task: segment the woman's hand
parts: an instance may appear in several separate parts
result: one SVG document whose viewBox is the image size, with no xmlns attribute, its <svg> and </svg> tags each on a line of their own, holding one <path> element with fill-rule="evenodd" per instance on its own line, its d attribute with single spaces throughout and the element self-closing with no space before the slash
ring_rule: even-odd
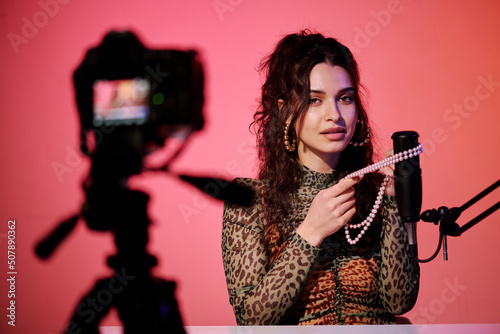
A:
<svg viewBox="0 0 500 334">
<path fill-rule="evenodd" d="M 395 166 L 391 165 L 380 169 L 380 173 L 387 175 L 391 178 L 390 179 L 386 187 L 386 194 L 389 196 L 395 196 L 394 179 L 394 174 Z M 386 158 L 390 157 L 390 156 L 394 155 L 394 151 L 395 150 L 391 149 L 386 152 Z"/>
<path fill-rule="evenodd" d="M 318 248 L 324 238 L 336 232 L 348 222 L 352 218 L 356 211 L 355 205 L 354 190 L 353 186 L 361 180 L 361 178 L 356 178 L 352 179 L 344 179 L 340 181 L 335 185 L 319 192 L 312 202 L 305 219 L 297 229 L 297 233 L 310 244 Z"/>
</svg>

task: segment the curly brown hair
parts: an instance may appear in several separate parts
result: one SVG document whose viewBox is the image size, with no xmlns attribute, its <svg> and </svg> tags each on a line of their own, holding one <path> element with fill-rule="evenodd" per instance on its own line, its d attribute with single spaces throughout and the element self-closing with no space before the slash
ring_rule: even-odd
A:
<svg viewBox="0 0 500 334">
<path fill-rule="evenodd" d="M 288 35 L 281 39 L 272 53 L 261 61 L 260 70 L 265 76 L 259 108 L 255 113 L 252 125 L 257 128 L 257 142 L 260 165 L 259 179 L 266 181 L 262 193 L 266 211 L 266 238 L 273 232 L 280 232 L 279 241 L 283 242 L 286 237 L 282 224 L 284 220 L 277 217 L 286 217 L 293 202 L 294 195 L 299 187 L 303 173 L 298 160 L 297 150 L 290 152 L 285 150 L 283 134 L 286 120 L 291 117 L 293 124 L 308 107 L 310 96 L 310 84 L 309 79 L 311 71 L 316 64 L 323 63 L 340 66 L 350 74 L 354 87 L 358 121 L 352 141 L 363 141 L 368 134 L 368 118 L 360 96 L 360 78 L 357 64 L 350 50 L 335 39 L 305 30 L 298 33 Z M 351 172 L 372 164 L 373 147 L 370 142 L 362 146 L 349 145 L 342 153 L 336 170 L 344 176 Z M 356 188 L 363 188 L 363 192 L 356 191 L 356 207 L 361 208 L 354 219 L 358 219 L 367 214 L 366 209 L 376 193 L 374 176 L 366 176 Z M 290 125 L 289 136 L 295 136 L 293 129 Z M 278 100 L 285 101 L 280 109 Z"/>
</svg>

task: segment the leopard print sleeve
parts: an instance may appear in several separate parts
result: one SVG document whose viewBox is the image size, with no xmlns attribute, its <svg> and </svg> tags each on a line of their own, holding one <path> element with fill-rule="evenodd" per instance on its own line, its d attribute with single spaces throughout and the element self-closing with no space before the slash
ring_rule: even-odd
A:
<svg viewBox="0 0 500 334">
<path fill-rule="evenodd" d="M 384 201 L 383 226 L 382 231 L 381 245 L 382 261 L 379 278 L 380 282 L 380 294 L 384 307 L 390 312 L 398 315 L 408 312 L 414 305 L 416 301 L 419 288 L 420 270 L 418 262 L 410 253 L 405 226 L 402 223 L 393 197 L 385 196 Z"/>
<path fill-rule="evenodd" d="M 233 308 L 238 325 L 273 325 L 282 323 L 289 309 L 297 299 L 308 276 L 313 263 L 318 254 L 319 250 L 309 244 L 296 233 L 292 234 L 279 258 L 270 266 L 264 244 L 263 221 L 260 200 L 255 200 L 249 207 L 242 207 L 226 203 L 224 206 L 223 221 L 222 250 L 224 267 L 230 302 Z M 257 185 L 258 180 L 238 179 L 232 182 L 238 182 L 245 185 L 252 185 L 253 190 Z"/>
</svg>

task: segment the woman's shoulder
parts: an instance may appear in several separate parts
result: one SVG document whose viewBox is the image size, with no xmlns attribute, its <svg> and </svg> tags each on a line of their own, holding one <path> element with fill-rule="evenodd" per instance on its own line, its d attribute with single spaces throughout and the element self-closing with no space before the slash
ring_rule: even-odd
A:
<svg viewBox="0 0 500 334">
<path fill-rule="evenodd" d="M 234 179 L 230 184 L 231 200 L 227 201 L 226 199 L 226 205 L 228 201 L 239 206 L 245 206 L 253 204 L 260 201 L 260 200 L 265 182 L 261 180 L 250 178 L 243 178 L 239 177 Z"/>
<path fill-rule="evenodd" d="M 262 188 L 264 184 L 264 181 L 257 179 L 240 177 L 236 177 L 238 178 L 233 179 L 231 183 L 235 185 L 243 186 L 253 190 Z"/>
<path fill-rule="evenodd" d="M 232 225 L 236 224 L 241 227 L 249 228 L 258 232 L 262 230 L 261 222 L 262 206 L 262 189 L 264 182 L 260 180 L 249 178 L 235 178 L 230 184 L 232 196 L 225 201 L 223 217 L 225 229 L 233 229 Z"/>
</svg>

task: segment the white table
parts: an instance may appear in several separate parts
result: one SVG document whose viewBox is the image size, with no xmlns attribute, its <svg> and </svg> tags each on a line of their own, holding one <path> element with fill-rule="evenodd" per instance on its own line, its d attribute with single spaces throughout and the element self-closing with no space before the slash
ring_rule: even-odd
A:
<svg viewBox="0 0 500 334">
<path fill-rule="evenodd" d="M 328 334 L 332 333 L 351 334 L 444 334 L 500 334 L 500 324 L 436 324 L 430 325 L 419 324 L 415 325 L 374 325 L 370 326 L 366 325 L 346 326 L 185 326 L 187 334 L 289 334 Z M 101 334 L 123 334 L 122 327 L 118 326 L 116 327 L 101 327 Z"/>
</svg>

